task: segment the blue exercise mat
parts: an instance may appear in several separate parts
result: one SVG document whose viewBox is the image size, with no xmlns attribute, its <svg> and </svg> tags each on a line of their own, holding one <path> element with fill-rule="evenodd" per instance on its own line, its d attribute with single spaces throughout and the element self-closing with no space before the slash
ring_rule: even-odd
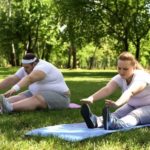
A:
<svg viewBox="0 0 150 150">
<path fill-rule="evenodd" d="M 150 126 L 150 124 L 145 125 L 141 125 L 124 129 L 116 130 L 104 130 L 104 128 L 99 128 L 91 129 L 87 128 L 86 124 L 84 123 L 76 123 L 72 124 L 63 124 L 59 125 L 51 126 L 35 129 L 30 131 L 25 134 L 27 136 L 39 136 L 43 137 L 52 136 L 60 138 L 67 141 L 74 142 L 81 141 L 89 138 L 101 136 L 115 132 L 122 131 L 127 131 L 133 129 L 144 127 L 146 127 Z"/>
</svg>

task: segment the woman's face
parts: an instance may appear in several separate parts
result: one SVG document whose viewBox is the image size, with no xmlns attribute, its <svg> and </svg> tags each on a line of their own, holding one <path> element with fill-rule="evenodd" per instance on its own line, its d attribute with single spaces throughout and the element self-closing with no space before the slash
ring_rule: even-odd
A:
<svg viewBox="0 0 150 150">
<path fill-rule="evenodd" d="M 118 67 L 117 65 L 118 72 L 122 78 L 123 78 L 127 80 L 128 78 L 132 77 L 133 74 L 135 69 L 135 66 L 131 65 L 131 61 L 127 60 L 118 60 Z"/>
</svg>

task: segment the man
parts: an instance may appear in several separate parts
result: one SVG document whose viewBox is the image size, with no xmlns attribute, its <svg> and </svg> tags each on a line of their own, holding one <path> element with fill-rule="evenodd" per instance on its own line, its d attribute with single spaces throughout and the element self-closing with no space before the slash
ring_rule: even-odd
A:
<svg viewBox="0 0 150 150">
<path fill-rule="evenodd" d="M 2 112 L 5 113 L 9 113 L 13 111 L 28 111 L 38 109 L 43 109 L 47 108 L 52 109 L 67 108 L 69 104 L 70 100 L 69 96 L 70 94 L 69 89 L 64 80 L 63 76 L 59 70 L 53 65 L 50 63 L 43 60 L 37 58 L 34 54 L 30 53 L 28 53 L 23 57 L 22 62 L 22 66 L 14 75 L 10 76 L 3 80 L 0 84 L 0 89 L 4 89 L 9 87 L 12 86 L 10 90 L 8 90 L 5 94 L 0 96 L 0 101 L 2 108 Z M 18 95 L 12 96 L 13 95 L 17 92 L 26 87 L 28 87 L 28 90 L 20 93 Z"/>
</svg>

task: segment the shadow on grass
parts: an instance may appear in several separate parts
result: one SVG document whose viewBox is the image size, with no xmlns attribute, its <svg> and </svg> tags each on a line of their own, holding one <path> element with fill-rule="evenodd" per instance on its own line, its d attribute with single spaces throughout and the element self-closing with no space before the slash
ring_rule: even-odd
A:
<svg viewBox="0 0 150 150">
<path fill-rule="evenodd" d="M 116 72 L 108 71 L 101 72 L 103 71 L 95 72 L 89 72 L 91 71 L 87 72 L 89 71 L 83 72 L 71 72 L 73 71 L 69 72 L 70 71 L 66 72 L 63 72 L 63 75 L 66 77 L 74 77 L 78 76 L 79 77 L 84 77 L 82 76 L 87 77 L 99 77 L 97 78 L 102 77 L 109 78 L 117 74 Z"/>
</svg>

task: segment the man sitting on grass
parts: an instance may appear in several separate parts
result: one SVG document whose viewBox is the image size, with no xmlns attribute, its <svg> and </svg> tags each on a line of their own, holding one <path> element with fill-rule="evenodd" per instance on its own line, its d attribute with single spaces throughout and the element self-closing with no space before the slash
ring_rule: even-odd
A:
<svg viewBox="0 0 150 150">
<path fill-rule="evenodd" d="M 55 66 L 50 63 L 43 60 L 37 58 L 34 54 L 30 53 L 28 53 L 23 57 L 22 62 L 22 67 L 14 74 L 10 76 L 3 80 L 0 84 L 0 89 L 4 89 L 9 87 L 12 86 L 10 90 L 8 90 L 5 94 L 1 95 L 0 96 L 0 101 L 3 113 L 9 113 L 13 111 L 28 111 L 38 109 L 47 109 L 45 108 L 54 109 L 67 108 L 69 104 L 70 100 L 69 96 L 70 94 L 69 89 L 65 82 L 62 74 Z M 28 90 L 13 96 L 15 93 L 26 87 L 28 88 Z"/>
</svg>

